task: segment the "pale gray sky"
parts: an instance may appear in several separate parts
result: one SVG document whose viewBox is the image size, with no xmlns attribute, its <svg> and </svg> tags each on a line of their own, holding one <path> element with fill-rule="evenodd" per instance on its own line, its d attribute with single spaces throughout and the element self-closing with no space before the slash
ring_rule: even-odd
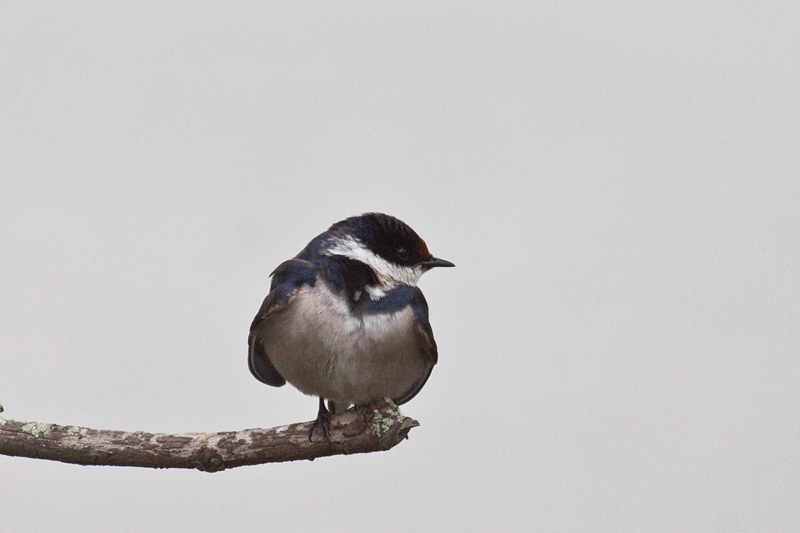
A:
<svg viewBox="0 0 800 533">
<path fill-rule="evenodd" d="M 457 268 L 431 272 L 422 279 L 441 356 L 427 385 L 403 411 L 421 422 L 408 441 L 387 453 L 235 469 L 220 474 L 85 467 L 0 456 L 2 524 L 9 531 L 520 531 L 795 531 L 800 529 L 800 6 L 797 2 L 670 3 L 663 6 L 630 2 L 329 4 L 141 5 L 134 7 L 52 3 L 5 3 L 0 10 L 0 396 L 8 418 L 152 432 L 211 431 L 273 426 L 314 418 L 317 402 L 288 387 L 272 389 L 251 378 L 245 361 L 248 326 L 268 288 L 268 272 L 334 221 L 365 211 L 384 211 L 405 220 L 423 236 L 434 254 L 456 262 Z"/>
</svg>

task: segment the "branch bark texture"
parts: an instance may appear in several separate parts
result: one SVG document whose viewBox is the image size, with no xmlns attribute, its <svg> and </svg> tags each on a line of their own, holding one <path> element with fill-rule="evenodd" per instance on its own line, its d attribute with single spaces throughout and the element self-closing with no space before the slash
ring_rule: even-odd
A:
<svg viewBox="0 0 800 533">
<path fill-rule="evenodd" d="M 158 434 L 137 431 L 133 432 L 94 429 L 82 427 L 0 419 L 0 454 L 5 455 L 44 459 L 83 465 L 106 465 L 157 468 L 187 468 L 210 472 L 215 472 L 239 466 L 317 458 L 330 455 L 363 453 L 388 450 L 406 438 L 410 429 L 419 425 L 417 421 L 401 415 L 395 406 L 383 406 L 372 411 L 371 420 L 365 422 L 362 412 L 350 410 L 333 418 L 330 424 L 330 446 L 324 442 L 320 429 L 316 431 L 311 442 L 308 437 L 312 421 L 267 429 L 251 429 L 212 433 Z"/>
</svg>

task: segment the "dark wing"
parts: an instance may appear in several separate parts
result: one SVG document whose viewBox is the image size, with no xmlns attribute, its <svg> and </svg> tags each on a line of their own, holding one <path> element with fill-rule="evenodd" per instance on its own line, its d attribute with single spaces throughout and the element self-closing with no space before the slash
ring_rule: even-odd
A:
<svg viewBox="0 0 800 533">
<path fill-rule="evenodd" d="M 409 401 L 419 392 L 426 382 L 429 377 L 433 367 L 438 362 L 438 351 L 428 317 L 428 308 L 427 303 L 421 291 L 415 287 L 415 293 L 410 304 L 414 313 L 415 322 L 414 327 L 419 347 L 423 357 L 427 365 L 427 370 L 414 385 L 400 397 L 392 399 L 397 405 L 401 405 Z"/>
<path fill-rule="evenodd" d="M 281 264 L 273 271 L 270 291 L 252 322 L 248 339 L 249 348 L 248 361 L 251 373 L 260 381 L 269 385 L 278 387 L 285 384 L 286 380 L 275 368 L 270 360 L 265 348 L 262 337 L 262 325 L 270 317 L 282 311 L 288 307 L 300 288 L 305 284 L 313 286 L 315 279 L 313 264 L 307 261 L 292 259 Z"/>
</svg>

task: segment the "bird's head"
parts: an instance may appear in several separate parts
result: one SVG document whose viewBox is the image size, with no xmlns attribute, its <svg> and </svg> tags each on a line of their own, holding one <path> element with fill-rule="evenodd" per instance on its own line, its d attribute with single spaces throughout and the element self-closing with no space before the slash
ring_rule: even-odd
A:
<svg viewBox="0 0 800 533">
<path fill-rule="evenodd" d="M 373 270 L 381 285 L 385 287 L 404 285 L 415 286 L 422 274 L 434 267 L 451 267 L 456 265 L 448 261 L 434 257 L 428 250 L 426 243 L 411 227 L 394 217 L 379 213 L 366 213 L 361 215 L 348 218 L 332 225 L 329 230 L 331 236 L 325 251 L 328 255 L 339 255 L 366 264 Z"/>
</svg>

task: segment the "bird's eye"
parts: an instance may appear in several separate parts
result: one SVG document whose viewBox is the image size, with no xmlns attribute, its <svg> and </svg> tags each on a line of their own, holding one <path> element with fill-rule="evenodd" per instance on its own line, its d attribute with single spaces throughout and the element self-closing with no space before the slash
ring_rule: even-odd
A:
<svg viewBox="0 0 800 533">
<path fill-rule="evenodd" d="M 400 260 L 407 260 L 408 258 L 409 253 L 407 249 L 405 248 L 398 248 L 397 251 L 397 255 Z"/>
</svg>

